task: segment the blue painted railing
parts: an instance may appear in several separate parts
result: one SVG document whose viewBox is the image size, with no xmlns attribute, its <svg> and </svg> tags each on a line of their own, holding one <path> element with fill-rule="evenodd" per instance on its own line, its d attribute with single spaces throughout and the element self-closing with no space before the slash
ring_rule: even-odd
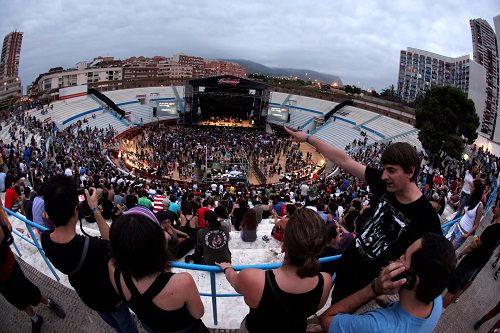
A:
<svg viewBox="0 0 500 333">
<path fill-rule="evenodd" d="M 211 288 L 211 293 L 206 293 L 200 292 L 200 296 L 211 297 L 212 301 L 212 306 L 214 325 L 218 325 L 217 310 L 217 297 L 239 297 L 243 296 L 237 293 L 221 294 L 217 294 L 216 285 L 216 273 L 220 273 L 223 271 L 217 266 L 210 265 L 190 264 L 179 262 L 171 262 L 171 266 L 177 268 L 182 269 L 204 271 L 209 272 L 210 276 Z M 240 271 L 249 268 L 253 268 L 265 270 L 274 269 L 281 267 L 283 263 L 273 263 L 271 264 L 240 265 L 232 266 L 235 271 Z M 341 255 L 332 256 L 318 259 L 322 263 L 338 260 L 340 259 Z"/>
<path fill-rule="evenodd" d="M 23 240 L 36 247 L 46 264 L 58 282 L 60 279 L 56 272 L 54 268 L 46 256 L 41 245 L 38 240 L 32 228 L 35 228 L 42 231 L 50 230 L 45 227 L 31 221 L 27 219 L 23 216 L 16 213 L 4 207 L 3 206 L 4 211 L 8 214 L 16 218 L 25 223 L 26 227 L 31 239 L 29 239 L 20 233 L 14 228 L 12 230 L 13 234 L 19 237 Z M 15 244 L 14 246 L 20 257 L 22 256 L 19 250 Z"/>
</svg>

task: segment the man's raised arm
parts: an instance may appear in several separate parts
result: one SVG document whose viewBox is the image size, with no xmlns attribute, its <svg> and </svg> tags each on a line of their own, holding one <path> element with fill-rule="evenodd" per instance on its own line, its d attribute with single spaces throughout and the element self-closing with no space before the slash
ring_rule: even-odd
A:
<svg viewBox="0 0 500 333">
<path fill-rule="evenodd" d="M 328 159 L 332 161 L 342 169 L 348 172 L 359 179 L 364 180 L 365 174 L 366 166 L 353 160 L 346 152 L 327 143 L 319 139 L 314 135 L 306 134 L 305 132 L 291 129 L 285 126 L 284 128 L 286 132 L 290 134 L 295 141 L 300 142 L 306 142 L 310 144 Z"/>
</svg>

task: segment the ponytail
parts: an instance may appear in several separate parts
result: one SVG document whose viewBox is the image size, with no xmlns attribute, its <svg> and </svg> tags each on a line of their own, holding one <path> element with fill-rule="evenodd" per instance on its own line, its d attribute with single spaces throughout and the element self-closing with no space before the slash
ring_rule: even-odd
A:
<svg viewBox="0 0 500 333">
<path fill-rule="evenodd" d="M 317 275 L 320 271 L 320 264 L 318 260 L 315 256 L 309 255 L 307 255 L 304 260 L 302 264 L 303 265 L 297 265 L 297 274 L 300 278 L 313 277 Z"/>
<path fill-rule="evenodd" d="M 306 208 L 296 210 L 298 211 L 291 215 L 284 232 L 285 256 L 284 264 L 297 267 L 297 275 L 301 278 L 316 276 L 320 270 L 320 265 L 317 258 L 323 251 L 327 242 L 327 235 L 325 223 L 316 212 Z"/>
</svg>

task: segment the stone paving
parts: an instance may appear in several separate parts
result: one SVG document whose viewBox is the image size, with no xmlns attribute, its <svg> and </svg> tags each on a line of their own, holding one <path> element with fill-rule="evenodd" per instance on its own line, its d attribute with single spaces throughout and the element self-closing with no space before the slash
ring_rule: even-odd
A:
<svg viewBox="0 0 500 333">
<path fill-rule="evenodd" d="M 39 272 L 21 259 L 17 258 L 26 276 L 40 288 L 43 294 L 56 300 L 65 310 L 67 315 L 64 320 L 58 318 L 46 307 L 41 304 L 35 308 L 36 312 L 44 317 L 43 332 L 100 333 L 114 332 L 101 319 L 95 312 L 87 308 L 80 300 L 74 290 L 68 288 Z M 450 332 L 457 333 L 473 332 L 473 324 L 496 305 L 500 298 L 500 280 L 493 280 L 494 271 L 491 266 L 492 258 L 489 263 L 485 266 L 467 292 L 463 294 L 457 303 L 449 306 L 442 316 L 435 332 Z M 31 322 L 25 313 L 16 309 L 0 297 L 0 333 L 31 332 Z M 484 324 L 477 332 L 486 332 L 500 317 L 499 315 Z M 491 222 L 491 212 L 481 223 L 480 232 Z M 235 332 L 235 330 L 210 330 L 214 332 Z M 140 332 L 145 332 L 139 325 Z"/>
</svg>

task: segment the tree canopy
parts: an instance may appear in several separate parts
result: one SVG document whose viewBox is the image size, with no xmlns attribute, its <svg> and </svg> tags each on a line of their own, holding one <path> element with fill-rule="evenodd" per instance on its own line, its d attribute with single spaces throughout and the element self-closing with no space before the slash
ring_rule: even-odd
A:
<svg viewBox="0 0 500 333">
<path fill-rule="evenodd" d="M 479 118 L 476 113 L 474 104 L 472 100 L 468 99 L 467 95 L 457 88 L 449 86 L 444 87 L 435 87 L 430 90 L 422 97 L 418 101 L 415 113 L 416 119 L 416 123 L 415 127 L 420 130 L 418 136 L 422 144 L 423 148 L 427 150 L 434 156 L 442 152 L 453 158 L 460 158 L 464 150 L 465 143 L 472 144 L 478 136 L 476 131 L 479 125 Z"/>
</svg>

